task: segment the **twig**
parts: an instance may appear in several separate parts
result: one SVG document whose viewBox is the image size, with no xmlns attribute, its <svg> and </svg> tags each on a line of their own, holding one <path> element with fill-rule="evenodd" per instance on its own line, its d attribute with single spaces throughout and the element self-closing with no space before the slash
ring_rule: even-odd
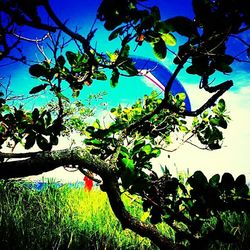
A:
<svg viewBox="0 0 250 250">
<path fill-rule="evenodd" d="M 28 41 L 26 42 L 38 43 L 43 41 L 46 40 L 46 39 L 51 37 L 49 32 L 41 38 L 38 38 L 34 39 L 22 36 L 13 32 L 11 33 L 16 37 L 21 40 Z"/>
</svg>

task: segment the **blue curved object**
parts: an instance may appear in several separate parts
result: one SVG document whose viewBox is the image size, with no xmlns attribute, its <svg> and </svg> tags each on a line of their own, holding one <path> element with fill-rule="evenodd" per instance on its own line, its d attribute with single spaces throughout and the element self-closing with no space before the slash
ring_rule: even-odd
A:
<svg viewBox="0 0 250 250">
<path fill-rule="evenodd" d="M 142 72 L 141 74 L 146 77 L 153 83 L 157 86 L 162 90 L 164 91 L 168 81 L 172 74 L 165 66 L 158 62 L 147 58 L 139 57 L 135 56 L 137 57 L 132 57 L 132 59 L 135 64 L 136 69 L 140 72 Z M 179 93 L 185 93 L 186 97 L 185 102 L 184 100 L 185 104 L 187 110 L 191 111 L 191 105 L 190 100 L 187 93 L 185 89 L 180 82 L 176 79 L 175 79 L 170 90 L 171 94 L 175 95 Z M 147 73 L 142 73 L 145 72 Z"/>
</svg>

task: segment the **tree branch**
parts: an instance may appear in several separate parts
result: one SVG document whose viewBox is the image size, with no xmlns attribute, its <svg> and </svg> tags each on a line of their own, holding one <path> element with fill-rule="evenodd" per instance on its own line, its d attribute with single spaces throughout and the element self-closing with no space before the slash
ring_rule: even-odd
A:
<svg viewBox="0 0 250 250">
<path fill-rule="evenodd" d="M 69 164 L 79 165 L 83 166 L 91 171 L 96 173 L 102 177 L 105 177 L 107 173 L 111 172 L 109 166 L 103 161 L 93 156 L 87 151 L 79 147 L 75 147 L 77 148 L 54 151 L 48 151 L 33 153 L 30 154 L 28 159 L 12 161 L 4 162 L 0 163 L 0 178 L 3 179 L 24 177 L 32 175 L 36 175 L 53 170 L 61 166 Z M 7 154 L 1 153 L 0 155 L 1 157 L 6 156 L 10 157 L 15 158 L 15 154 Z M 23 157 L 29 154 L 17 154 L 17 156 Z"/>
<path fill-rule="evenodd" d="M 153 242 L 161 249 L 167 250 L 170 249 L 185 249 L 184 247 L 174 243 L 167 238 L 160 234 L 158 230 L 153 226 L 142 222 L 137 219 L 129 214 L 125 208 L 123 203 L 121 199 L 121 194 L 119 188 L 118 183 L 113 174 L 106 179 L 104 179 L 104 186 L 108 196 L 113 211 L 121 223 L 123 228 L 124 229 L 128 228 L 137 233 L 141 236 L 149 238 Z"/>
<path fill-rule="evenodd" d="M 233 81 L 231 80 L 229 80 L 217 86 L 221 86 L 217 92 L 204 103 L 201 107 L 194 111 L 182 110 L 180 110 L 176 107 L 171 104 L 168 103 L 167 106 L 168 109 L 176 113 L 177 114 L 194 117 L 200 114 L 206 110 L 207 109 L 215 105 L 215 103 L 218 99 L 221 96 L 233 86 Z M 211 87 L 209 88 L 214 88 L 212 87 Z M 217 87 L 216 85 L 215 88 Z"/>
<path fill-rule="evenodd" d="M 50 17 L 60 29 L 68 35 L 73 39 L 79 41 L 82 45 L 86 54 L 94 61 L 95 57 L 93 55 L 90 51 L 90 45 L 87 39 L 86 39 L 82 36 L 80 34 L 76 33 L 71 30 L 65 25 L 61 22 L 61 21 L 56 15 L 52 9 L 48 1 L 49 0 L 45 0 L 43 4 L 44 7 Z"/>
<path fill-rule="evenodd" d="M 80 165 L 98 175 L 102 178 L 104 190 L 107 194 L 112 208 L 115 214 L 122 224 L 123 228 L 128 228 L 134 231 L 143 237 L 147 237 L 154 242 L 155 242 L 160 249 L 181 249 L 177 244 L 177 246 L 171 241 L 160 233 L 155 227 L 142 222 L 128 213 L 121 199 L 121 193 L 119 188 L 118 179 L 114 173 L 113 169 L 105 162 L 92 155 L 85 149 L 78 147 L 77 148 L 47 152 L 37 152 L 28 159 L 8 162 L 2 162 L 0 165 L 0 178 L 5 179 L 22 177 L 32 175 L 37 175 L 54 169 L 63 165 L 71 164 L 74 165 Z"/>
</svg>

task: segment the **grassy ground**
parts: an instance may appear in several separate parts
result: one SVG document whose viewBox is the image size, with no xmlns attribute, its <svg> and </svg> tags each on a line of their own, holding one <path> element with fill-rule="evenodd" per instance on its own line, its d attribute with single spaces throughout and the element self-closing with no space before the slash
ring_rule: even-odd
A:
<svg viewBox="0 0 250 250">
<path fill-rule="evenodd" d="M 31 250 L 46 249 L 79 249 L 83 250 L 122 249 L 126 250 L 133 249 L 140 250 L 157 249 L 150 241 L 135 234 L 129 230 L 122 230 L 120 223 L 115 217 L 111 209 L 106 195 L 97 189 L 86 193 L 82 187 L 70 187 L 66 185 L 59 187 L 52 183 L 40 190 L 32 189 L 21 183 L 11 182 L 0 182 L 0 249 L 27 249 Z M 245 247 L 250 245 L 250 224 L 249 217 L 245 215 L 225 214 L 224 218 L 227 223 L 228 229 L 240 240 L 238 245 L 227 246 L 215 243 L 211 247 L 211 249 L 247 249 Z M 125 202 L 127 207 L 131 213 L 141 219 L 146 219 L 145 214 L 138 208 L 139 204 L 137 199 L 132 199 L 124 195 Z M 173 233 L 170 228 L 163 224 L 158 226 L 166 236 L 173 237 Z"/>
<path fill-rule="evenodd" d="M 138 236 L 129 230 L 122 230 L 120 224 L 115 217 L 109 205 L 106 195 L 102 192 L 98 190 L 88 192 L 84 192 L 83 188 L 70 188 L 67 186 L 57 187 L 53 187 L 53 184 L 39 191 L 31 189 L 23 185 L 11 183 L 0 183 L 0 249 L 84 249 L 88 250 L 95 249 L 156 249 L 148 240 Z"/>
</svg>

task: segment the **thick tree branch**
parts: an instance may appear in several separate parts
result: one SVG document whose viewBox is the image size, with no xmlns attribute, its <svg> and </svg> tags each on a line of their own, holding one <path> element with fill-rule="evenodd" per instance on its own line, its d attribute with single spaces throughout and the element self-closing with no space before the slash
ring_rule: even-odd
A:
<svg viewBox="0 0 250 250">
<path fill-rule="evenodd" d="M 164 99 L 168 100 L 168 95 L 177 76 L 180 72 L 184 65 L 187 61 L 190 56 L 189 54 L 187 55 L 185 55 L 181 60 L 181 62 L 180 62 L 171 76 L 166 86 L 165 90 L 164 94 L 165 92 L 165 97 Z"/>
<path fill-rule="evenodd" d="M 224 82 L 221 88 L 211 97 L 204 103 L 201 107 L 194 111 L 182 110 L 180 110 L 176 107 L 170 104 L 167 104 L 167 108 L 176 113 L 182 115 L 194 117 L 201 114 L 203 112 L 207 109 L 215 105 L 215 103 L 218 99 L 221 96 L 233 86 L 233 81 L 229 80 L 229 81 Z M 213 88 L 212 86 L 211 88 Z"/>
<path fill-rule="evenodd" d="M 182 249 L 160 233 L 155 227 L 142 222 L 129 214 L 124 205 L 121 199 L 121 193 L 119 187 L 118 180 L 112 168 L 107 163 L 92 155 L 85 149 L 78 147 L 77 148 L 47 152 L 38 152 L 32 155 L 29 159 L 6 162 L 2 162 L 0 165 L 0 178 L 4 179 L 22 177 L 32 175 L 37 175 L 54 169 L 63 165 L 70 164 L 80 165 L 89 170 L 99 175 L 103 181 L 104 191 L 107 192 L 111 206 L 115 214 L 122 224 L 123 228 L 128 228 L 134 231 L 143 237 L 147 237 L 154 242 L 155 242 L 160 249 Z M 2 156 L 10 156 L 10 154 L 2 154 Z M 19 154 L 19 156 L 24 156 L 24 154 Z"/>
<path fill-rule="evenodd" d="M 1 6 L 0 4 L 0 10 L 6 13 L 11 17 L 12 17 L 14 21 L 18 20 L 18 26 L 20 22 L 22 24 L 20 25 L 25 25 L 31 27 L 35 29 L 45 30 L 46 31 L 55 32 L 57 28 L 58 27 L 56 27 L 42 23 L 38 22 L 34 22 L 33 20 L 29 20 L 22 15 L 20 14 L 16 11 L 10 9 L 9 6 L 5 6 L 3 3 Z"/>
<path fill-rule="evenodd" d="M 83 166 L 91 171 L 96 173 L 102 177 L 105 177 L 107 173 L 110 174 L 111 170 L 107 164 L 96 157 L 92 156 L 87 150 L 77 147 L 77 148 L 54 151 L 49 151 L 34 153 L 27 159 L 12 161 L 4 162 L 0 163 L 0 179 L 16 178 L 28 176 L 41 174 L 52 170 L 64 165 L 70 164 L 79 165 Z M 0 157 L 7 156 L 10 158 L 11 154 L 1 154 Z M 23 154 L 17 154 L 22 157 L 26 155 Z M 12 158 L 15 158 L 14 154 Z"/>
<path fill-rule="evenodd" d="M 175 244 L 167 238 L 160 234 L 158 230 L 153 226 L 142 222 L 137 219 L 129 214 L 125 208 L 123 203 L 121 199 L 121 194 L 119 189 L 118 182 L 112 174 L 108 179 L 104 179 L 104 186 L 109 198 L 110 203 L 113 211 L 121 223 L 124 229 L 128 228 L 137 233 L 141 236 L 149 238 L 153 242 L 162 250 L 175 249 L 185 249 L 185 247 Z"/>
</svg>

